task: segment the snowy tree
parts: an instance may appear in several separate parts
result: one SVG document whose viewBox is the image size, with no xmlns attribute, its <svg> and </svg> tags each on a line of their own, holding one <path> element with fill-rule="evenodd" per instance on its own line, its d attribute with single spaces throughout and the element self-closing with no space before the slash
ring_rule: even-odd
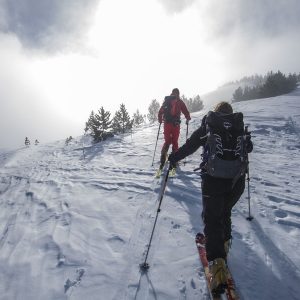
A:
<svg viewBox="0 0 300 300">
<path fill-rule="evenodd" d="M 241 101 L 243 97 L 243 89 L 240 87 L 238 87 L 233 94 L 233 102 Z"/>
<path fill-rule="evenodd" d="M 97 115 L 92 111 L 87 122 L 86 121 L 85 133 L 86 133 L 90 134 L 93 138 L 94 142 L 99 142 L 99 141 L 107 139 L 109 137 L 113 136 L 112 132 L 110 131 L 111 127 L 112 120 L 110 120 L 110 112 L 106 111 L 102 106 L 98 111 Z"/>
<path fill-rule="evenodd" d="M 204 106 L 200 96 L 198 95 L 192 98 L 186 98 L 183 94 L 181 98 L 186 105 L 189 112 L 196 112 L 202 110 Z"/>
<path fill-rule="evenodd" d="M 113 120 L 112 126 L 115 133 L 124 133 L 132 128 L 133 124 L 133 120 L 131 120 L 127 110 L 124 104 L 120 104 L 120 109 L 116 112 L 114 117 Z"/>
<path fill-rule="evenodd" d="M 73 138 L 74 137 L 70 136 L 68 137 L 67 137 L 65 141 L 65 145 L 69 145 L 70 141 L 71 142 Z"/>
<path fill-rule="evenodd" d="M 97 129 L 98 131 L 97 140 L 106 140 L 107 138 L 112 136 L 112 132 L 110 130 L 112 127 L 112 121 L 110 118 L 111 114 L 109 111 L 105 111 L 105 110 L 102 105 L 102 107 L 98 110 L 98 114 L 95 115 L 96 122 L 98 127 Z"/>
<path fill-rule="evenodd" d="M 100 133 L 98 129 L 99 127 L 99 121 L 98 121 L 94 112 L 95 111 L 92 111 L 87 122 L 86 121 L 85 132 L 86 133 L 90 134 L 93 138 L 95 141 L 100 135 Z"/>
<path fill-rule="evenodd" d="M 133 115 L 133 122 L 134 126 L 138 126 L 144 123 L 145 119 L 145 118 L 146 117 L 141 114 L 140 113 L 138 109 L 137 110 Z"/>
<path fill-rule="evenodd" d="M 30 141 L 27 136 L 26 138 L 25 136 L 25 142 L 24 142 L 26 146 L 29 146 L 30 145 Z"/>
<path fill-rule="evenodd" d="M 272 97 L 288 93 L 294 90 L 297 86 L 297 74 L 290 74 L 286 76 L 281 72 L 279 71 L 275 73 L 271 71 L 265 76 L 266 78 L 262 85 L 252 86 L 253 87 L 246 85 L 243 90 L 240 86 L 234 93 L 233 96 L 233 102 L 239 101 L 255 99 L 263 98 Z"/>
<path fill-rule="evenodd" d="M 149 123 L 153 123 L 157 121 L 158 119 L 158 113 L 160 108 L 160 104 L 159 103 L 155 98 L 151 103 L 148 108 L 148 112 L 149 112 L 147 116 L 149 121 L 151 122 Z"/>
</svg>

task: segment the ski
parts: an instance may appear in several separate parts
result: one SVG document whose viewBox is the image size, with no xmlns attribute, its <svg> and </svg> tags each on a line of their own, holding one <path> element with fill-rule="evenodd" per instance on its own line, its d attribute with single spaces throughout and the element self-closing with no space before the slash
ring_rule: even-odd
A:
<svg viewBox="0 0 300 300">
<path fill-rule="evenodd" d="M 211 280 L 211 275 L 209 271 L 209 266 L 208 261 L 206 256 L 205 241 L 205 237 L 203 233 L 198 233 L 196 236 L 195 240 L 199 255 L 201 262 L 203 266 L 207 284 L 209 295 L 210 293 L 210 298 L 213 300 L 220 300 L 224 299 L 229 300 L 238 300 L 240 299 L 236 291 L 235 284 L 231 273 L 227 265 L 227 288 L 225 289 L 225 293 L 218 295 L 213 295 L 211 292 L 210 284 Z"/>
</svg>

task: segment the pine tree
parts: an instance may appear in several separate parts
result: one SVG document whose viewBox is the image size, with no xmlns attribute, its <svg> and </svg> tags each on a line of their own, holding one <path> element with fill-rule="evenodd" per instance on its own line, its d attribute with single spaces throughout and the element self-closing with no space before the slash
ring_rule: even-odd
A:
<svg viewBox="0 0 300 300">
<path fill-rule="evenodd" d="M 87 122 L 86 121 L 85 133 L 89 133 L 93 138 L 95 142 L 96 141 L 100 135 L 100 133 L 98 129 L 99 127 L 99 123 L 94 112 L 95 111 L 92 111 Z"/>
<path fill-rule="evenodd" d="M 190 112 L 194 112 L 201 111 L 204 107 L 203 103 L 201 99 L 200 95 L 196 95 L 192 100 L 192 108 Z"/>
<path fill-rule="evenodd" d="M 66 138 L 65 143 L 67 145 L 69 145 L 70 141 L 71 142 L 73 138 L 72 136 L 68 136 L 70 137 Z"/>
<path fill-rule="evenodd" d="M 25 136 L 25 142 L 24 142 L 26 146 L 29 146 L 30 145 L 30 141 L 27 136 L 26 138 Z"/>
<path fill-rule="evenodd" d="M 114 117 L 113 120 L 112 126 L 115 133 L 124 133 L 132 128 L 133 124 L 133 120 L 130 120 L 130 117 L 128 113 L 124 104 L 123 103 L 120 105 L 120 109 L 116 112 Z"/>
<path fill-rule="evenodd" d="M 93 138 L 94 142 L 98 142 L 104 140 L 109 137 L 113 136 L 113 135 L 110 131 L 112 120 L 110 120 L 110 112 L 107 111 L 106 112 L 102 106 L 98 111 L 98 114 L 96 114 L 92 111 L 87 122 L 86 121 L 85 133 L 86 133 L 90 134 Z"/>
<path fill-rule="evenodd" d="M 144 123 L 145 119 L 144 121 L 144 116 L 141 114 L 140 113 L 138 109 L 137 110 L 133 115 L 133 122 L 134 126 L 138 126 Z"/>
<path fill-rule="evenodd" d="M 109 111 L 105 111 L 105 110 L 102 105 L 102 107 L 98 110 L 98 114 L 95 115 L 96 120 L 97 122 L 98 130 L 98 134 L 97 139 L 100 140 L 105 140 L 106 138 L 111 136 L 110 127 L 111 129 L 112 120 L 110 120 L 111 113 Z"/>
<path fill-rule="evenodd" d="M 234 93 L 233 96 L 233 102 L 239 101 L 255 99 L 263 98 L 272 97 L 288 93 L 294 90 L 297 86 L 297 74 L 290 74 L 287 78 L 283 73 L 279 71 L 274 74 L 271 70 L 266 76 L 262 77 L 256 77 L 259 79 L 264 79 L 256 82 L 260 82 L 258 86 L 250 86 L 246 85 L 243 90 L 240 86 Z M 264 82 L 262 85 L 261 82 Z"/>
<path fill-rule="evenodd" d="M 84 133 L 90 133 L 94 131 L 93 128 L 94 130 L 94 125 L 96 122 L 95 115 L 94 111 L 91 111 L 90 115 L 87 122 L 86 122 L 84 131 L 86 132 Z"/>
<path fill-rule="evenodd" d="M 156 99 L 152 100 L 152 101 L 150 105 L 149 104 L 148 111 L 149 113 L 147 114 L 148 120 L 149 120 L 151 124 L 152 123 L 156 122 L 158 119 L 158 114 L 160 107 L 160 105 Z"/>
<path fill-rule="evenodd" d="M 196 112 L 202 110 L 204 106 L 200 96 L 198 95 L 193 98 L 189 98 L 189 99 L 183 95 L 182 94 L 181 98 L 186 105 L 189 112 Z"/>
</svg>

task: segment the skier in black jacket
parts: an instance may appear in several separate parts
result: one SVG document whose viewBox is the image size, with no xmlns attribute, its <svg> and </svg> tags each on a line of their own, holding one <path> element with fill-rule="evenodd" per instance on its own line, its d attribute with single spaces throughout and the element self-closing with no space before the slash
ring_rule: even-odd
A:
<svg viewBox="0 0 300 300">
<path fill-rule="evenodd" d="M 233 207 L 238 201 L 245 189 L 245 173 L 233 179 L 229 178 L 218 178 L 207 174 L 204 161 L 200 164 L 202 181 L 201 185 L 202 191 L 203 210 L 202 215 L 204 226 L 204 231 L 206 238 L 206 250 L 212 276 L 211 288 L 214 293 L 223 293 L 226 285 L 226 260 L 229 248 L 231 237 L 231 211 Z M 201 146 L 205 146 L 207 141 L 207 114 L 203 119 L 201 125 L 197 130 L 193 132 L 191 136 L 181 148 L 176 152 L 171 154 L 168 159 L 172 165 L 193 153 Z M 214 111 L 221 115 L 228 115 L 233 114 L 233 110 L 230 104 L 226 102 L 220 102 L 216 107 Z M 250 132 L 246 137 L 246 152 L 252 152 L 253 146 L 251 140 Z"/>
</svg>

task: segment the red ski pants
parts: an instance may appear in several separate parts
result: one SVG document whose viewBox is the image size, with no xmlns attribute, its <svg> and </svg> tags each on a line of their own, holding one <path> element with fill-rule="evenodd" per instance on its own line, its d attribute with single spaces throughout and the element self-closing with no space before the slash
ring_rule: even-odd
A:
<svg viewBox="0 0 300 300">
<path fill-rule="evenodd" d="M 178 140 L 180 132 L 180 125 L 174 125 L 171 123 L 164 123 L 164 139 L 165 141 L 162 150 L 162 152 L 167 152 L 169 148 L 170 145 L 172 145 L 172 151 L 175 152 L 178 150 Z"/>
</svg>

